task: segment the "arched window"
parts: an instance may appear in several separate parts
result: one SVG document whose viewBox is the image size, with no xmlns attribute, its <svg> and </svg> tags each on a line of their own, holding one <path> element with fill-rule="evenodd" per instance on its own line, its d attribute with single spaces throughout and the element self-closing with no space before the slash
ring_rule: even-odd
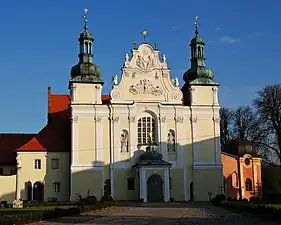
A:
<svg viewBox="0 0 281 225">
<path fill-rule="evenodd" d="M 251 179 L 247 178 L 245 182 L 246 190 L 247 191 L 252 191 L 252 183 Z"/>
<path fill-rule="evenodd" d="M 234 187 L 238 187 L 238 178 L 237 173 L 234 172 L 232 175 L 232 186 Z"/>
<path fill-rule="evenodd" d="M 150 140 L 153 143 L 155 143 L 155 120 L 151 117 L 143 117 L 138 120 L 138 144 L 145 145 L 149 144 Z"/>
</svg>

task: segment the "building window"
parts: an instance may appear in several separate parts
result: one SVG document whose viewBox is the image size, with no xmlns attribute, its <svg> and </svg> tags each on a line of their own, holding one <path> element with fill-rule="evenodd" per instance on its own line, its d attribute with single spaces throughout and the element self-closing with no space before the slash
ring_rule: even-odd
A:
<svg viewBox="0 0 281 225">
<path fill-rule="evenodd" d="M 149 144 L 151 140 L 153 144 L 154 142 L 155 144 L 155 121 L 153 118 L 149 117 L 143 117 L 138 120 L 138 144 L 145 145 Z"/>
<path fill-rule="evenodd" d="M 41 160 L 40 159 L 36 159 L 34 163 L 34 168 L 37 169 L 41 169 Z"/>
<path fill-rule="evenodd" d="M 60 192 L 60 182 L 54 182 L 53 185 L 53 192 L 57 193 Z"/>
<path fill-rule="evenodd" d="M 238 187 L 238 177 L 237 173 L 234 172 L 232 175 L 232 186 L 236 188 Z"/>
<path fill-rule="evenodd" d="M 249 166 L 251 162 L 249 158 L 247 158 L 245 159 L 245 163 L 248 167 Z"/>
<path fill-rule="evenodd" d="M 252 183 L 251 179 L 247 178 L 245 183 L 246 189 L 246 191 L 252 191 Z"/>
<path fill-rule="evenodd" d="M 132 177 L 131 177 L 127 179 L 127 189 L 130 190 L 135 190 L 135 179 Z"/>
<path fill-rule="evenodd" d="M 3 168 L 0 168 L 0 175 L 3 175 Z"/>
<path fill-rule="evenodd" d="M 54 158 L 52 159 L 51 160 L 51 165 L 52 169 L 59 169 L 59 159 L 58 158 Z"/>
</svg>

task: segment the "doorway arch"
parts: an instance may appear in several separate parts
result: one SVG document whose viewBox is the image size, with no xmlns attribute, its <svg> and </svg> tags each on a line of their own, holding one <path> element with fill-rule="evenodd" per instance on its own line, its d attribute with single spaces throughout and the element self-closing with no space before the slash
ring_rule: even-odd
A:
<svg viewBox="0 0 281 225">
<path fill-rule="evenodd" d="M 33 200 L 38 201 L 43 201 L 44 199 L 44 184 L 42 182 L 38 181 L 36 181 L 33 186 Z"/>
<path fill-rule="evenodd" d="M 150 202 L 159 202 L 163 201 L 163 182 L 161 176 L 157 174 L 154 174 L 150 176 L 147 181 L 147 200 Z"/>
</svg>

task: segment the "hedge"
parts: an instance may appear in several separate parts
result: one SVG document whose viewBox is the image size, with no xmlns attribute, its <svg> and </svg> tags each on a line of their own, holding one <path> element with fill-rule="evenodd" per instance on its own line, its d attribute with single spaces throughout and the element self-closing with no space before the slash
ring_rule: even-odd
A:
<svg viewBox="0 0 281 225">
<path fill-rule="evenodd" d="M 12 209 L 8 210 L 0 211 L 0 225 L 12 225 L 25 224 L 38 221 L 47 220 L 53 219 L 66 216 L 70 216 L 78 214 L 92 210 L 96 210 L 112 206 L 116 205 L 115 204 L 114 202 L 104 202 L 99 204 L 93 205 L 78 206 L 60 207 L 49 208 L 43 209 L 39 207 L 38 208 L 20 209 Z"/>
</svg>

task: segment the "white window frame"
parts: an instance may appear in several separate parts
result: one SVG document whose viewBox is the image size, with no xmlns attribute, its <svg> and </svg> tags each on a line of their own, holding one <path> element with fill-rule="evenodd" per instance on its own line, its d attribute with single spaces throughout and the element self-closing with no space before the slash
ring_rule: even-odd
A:
<svg viewBox="0 0 281 225">
<path fill-rule="evenodd" d="M 137 127 L 138 143 L 140 145 L 148 145 L 150 137 L 149 138 L 150 132 L 152 135 L 151 140 L 152 138 L 152 143 L 155 143 L 156 137 L 156 122 L 154 118 L 150 116 L 145 116 L 138 119 Z"/>
<path fill-rule="evenodd" d="M 43 167 L 42 166 L 41 159 L 35 159 L 34 162 L 34 169 L 39 170 Z"/>
<path fill-rule="evenodd" d="M 61 186 L 60 182 L 53 182 L 53 192 L 55 193 L 59 193 L 61 188 Z"/>
</svg>

